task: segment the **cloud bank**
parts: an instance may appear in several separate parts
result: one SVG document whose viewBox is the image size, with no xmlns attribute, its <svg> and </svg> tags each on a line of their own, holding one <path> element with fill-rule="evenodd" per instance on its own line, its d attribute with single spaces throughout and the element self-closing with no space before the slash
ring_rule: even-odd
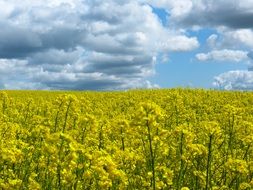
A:
<svg viewBox="0 0 253 190">
<path fill-rule="evenodd" d="M 224 49 L 222 50 L 214 50 L 210 52 L 206 53 L 200 53 L 196 55 L 196 58 L 200 61 L 224 61 L 239 62 L 248 59 L 248 52 L 243 51 L 239 50 L 232 50 Z"/>
<path fill-rule="evenodd" d="M 49 89 L 108 90 L 149 87 L 157 87 L 146 79 L 155 73 L 154 67 L 158 56 L 173 51 L 191 51 L 199 46 L 197 38 L 193 37 L 188 37 L 185 33 L 178 30 L 170 30 L 164 27 L 158 17 L 154 14 L 150 5 L 132 0 L 128 1 L 121 0 L 117 1 L 109 0 L 105 1 L 99 0 L 47 0 L 43 1 L 39 0 L 25 0 L 19 3 L 15 0 L 5 0 L 0 2 L 0 25 L 2 29 L 0 31 L 0 70 L 1 74 L 0 79 L 2 88 L 22 89 Z"/>
<path fill-rule="evenodd" d="M 159 86 L 148 81 L 149 77 L 156 74 L 155 67 L 162 60 L 167 60 L 171 53 L 176 52 L 194 51 L 196 60 L 202 62 L 213 61 L 224 62 L 249 63 L 252 58 L 251 52 L 253 48 L 253 4 L 251 0 L 200 0 L 196 1 L 187 0 L 102 0 L 24 0 L 20 3 L 16 0 L 1 0 L 0 5 L 0 88 L 17 89 L 57 89 L 80 90 L 116 90 L 132 88 L 150 88 Z M 251 64 L 248 71 L 229 71 L 214 77 L 214 84 L 220 88 L 227 86 L 237 89 L 245 82 L 246 86 L 250 86 Z M 203 42 L 199 43 L 198 31 L 209 29 L 215 31 Z M 167 20 L 163 21 L 153 12 L 153 7 L 160 8 L 167 12 Z M 234 80 L 233 76 L 239 80 Z"/>
<path fill-rule="evenodd" d="M 220 74 L 220 75 L 215 77 L 215 80 L 213 85 L 218 88 L 228 90 L 253 90 L 253 71 L 249 71 L 237 70 L 235 71 L 231 71 L 224 73 Z"/>
</svg>

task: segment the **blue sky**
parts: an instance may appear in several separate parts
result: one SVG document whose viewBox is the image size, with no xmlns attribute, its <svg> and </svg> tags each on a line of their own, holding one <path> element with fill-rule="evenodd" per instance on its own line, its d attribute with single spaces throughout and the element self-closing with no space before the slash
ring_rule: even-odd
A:
<svg viewBox="0 0 253 190">
<path fill-rule="evenodd" d="M 201 0 L 197 1 L 191 0 L 94 0 L 24 0 L 22 4 L 15 0 L 2 0 L 0 4 L 0 70 L 0 89 L 53 89 L 76 90 L 122 90 L 134 88 L 170 88 L 177 87 L 210 88 L 233 90 L 253 90 L 253 73 L 251 69 L 253 56 L 253 27 L 252 23 L 253 13 L 253 0 Z"/>
<path fill-rule="evenodd" d="M 157 74 L 150 80 L 158 84 L 163 87 L 167 88 L 180 87 L 206 88 L 218 88 L 212 84 L 214 79 L 213 77 L 225 72 L 233 70 L 247 70 L 249 61 L 247 65 L 244 59 L 241 64 L 236 64 L 230 60 L 226 60 L 225 64 L 218 60 L 212 60 L 207 63 L 203 64 L 194 56 L 198 53 L 208 51 L 208 47 L 206 46 L 206 42 L 210 36 L 214 34 L 219 35 L 215 28 L 204 27 L 197 31 L 190 29 L 187 32 L 189 36 L 196 36 L 201 46 L 195 50 L 188 52 L 178 52 L 169 54 L 170 60 L 166 63 L 157 65 L 156 70 Z M 169 26 L 169 13 L 163 8 L 151 7 L 153 8 L 153 12 L 157 15 L 164 26 Z"/>
</svg>

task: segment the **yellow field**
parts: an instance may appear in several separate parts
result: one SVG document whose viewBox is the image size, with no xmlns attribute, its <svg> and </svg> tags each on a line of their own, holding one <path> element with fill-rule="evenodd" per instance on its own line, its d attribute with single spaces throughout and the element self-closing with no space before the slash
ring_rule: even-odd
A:
<svg viewBox="0 0 253 190">
<path fill-rule="evenodd" d="M 122 92 L 59 92 L 37 91 L 0 91 L 0 189 L 29 189 L 33 190 L 40 189 L 92 189 L 127 189 L 131 190 L 160 189 L 186 190 L 191 189 L 253 189 L 253 93 L 208 91 L 202 90 L 173 89 L 169 90 L 141 90 Z"/>
</svg>

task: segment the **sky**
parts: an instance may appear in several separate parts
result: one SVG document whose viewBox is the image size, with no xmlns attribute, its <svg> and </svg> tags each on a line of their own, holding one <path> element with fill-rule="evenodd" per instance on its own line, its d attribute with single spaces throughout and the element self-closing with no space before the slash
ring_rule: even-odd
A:
<svg viewBox="0 0 253 190">
<path fill-rule="evenodd" d="M 253 0 L 117 0 L 21 0 L 0 0 L 0 89 L 35 89 L 58 90 L 122 90 L 140 88 L 168 88 L 183 87 L 234 90 L 253 90 Z"/>
</svg>

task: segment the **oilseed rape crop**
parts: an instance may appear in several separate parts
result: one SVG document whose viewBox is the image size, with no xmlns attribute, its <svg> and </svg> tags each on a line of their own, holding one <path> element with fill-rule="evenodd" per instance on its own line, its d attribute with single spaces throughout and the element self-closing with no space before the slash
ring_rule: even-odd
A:
<svg viewBox="0 0 253 190">
<path fill-rule="evenodd" d="M 227 92 L 207 90 L 172 89 L 168 90 L 135 90 L 123 92 L 69 92 L 29 91 L 0 91 L 0 189 L 7 190 L 18 190 L 29 189 L 33 190 L 46 189 L 54 189 L 97 190 L 101 189 L 116 190 L 143 190 L 147 189 L 154 190 L 162 189 L 181 190 L 201 189 L 224 190 L 234 189 L 239 190 L 253 190 L 253 94 L 249 92 Z"/>
</svg>

